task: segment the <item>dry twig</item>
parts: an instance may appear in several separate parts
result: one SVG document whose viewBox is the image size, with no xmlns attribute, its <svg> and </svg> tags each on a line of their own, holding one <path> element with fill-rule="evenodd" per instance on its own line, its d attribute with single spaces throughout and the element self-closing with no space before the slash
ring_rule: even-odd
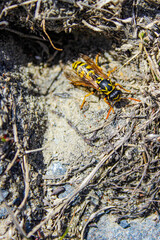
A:
<svg viewBox="0 0 160 240">
<path fill-rule="evenodd" d="M 49 40 L 51 45 L 53 48 L 54 49 L 58 51 L 62 51 L 64 49 L 62 49 L 55 47 L 50 37 L 46 31 L 45 26 L 45 19 L 43 19 L 41 25 L 42 23 L 42 28 L 44 32 Z"/>
<path fill-rule="evenodd" d="M 20 225 L 15 215 L 10 208 L 7 203 L 3 196 L 1 189 L 0 190 L 0 194 L 1 200 L 2 198 L 5 204 L 5 206 L 8 212 L 12 219 L 15 226 L 19 232 L 23 237 L 26 237 L 26 234 L 22 227 Z"/>
<path fill-rule="evenodd" d="M 108 163 L 112 155 L 129 139 L 132 133 L 133 129 L 135 125 L 135 120 L 133 120 L 132 125 L 130 130 L 118 143 L 112 151 L 108 154 L 99 158 L 101 159 L 100 161 L 92 171 L 83 181 L 80 185 L 74 192 L 71 196 L 65 198 L 60 205 L 55 207 L 56 208 L 50 211 L 50 212 L 42 222 L 32 229 L 32 230 L 27 236 L 28 238 L 32 236 L 36 231 L 50 219 L 55 217 L 58 213 L 60 218 L 60 216 L 62 216 L 65 210 L 69 205 L 76 195 L 80 193 L 89 183 L 94 177 L 98 170 L 102 167 L 104 163 Z"/>
<path fill-rule="evenodd" d="M 20 3 L 13 5 L 10 6 L 3 9 L 0 15 L 0 20 L 5 12 L 6 15 L 8 11 L 19 7 L 22 6 L 28 5 L 34 3 L 38 1 L 39 0 L 28 0 L 28 1 Z"/>
<path fill-rule="evenodd" d="M 97 217 L 98 215 L 103 213 L 104 212 L 108 210 L 111 210 L 117 208 L 114 206 L 107 206 L 91 214 L 89 218 L 86 222 L 82 230 L 81 235 L 81 240 L 85 239 L 84 238 L 84 235 L 87 227 L 90 222 L 94 220 L 93 219 Z"/>
</svg>

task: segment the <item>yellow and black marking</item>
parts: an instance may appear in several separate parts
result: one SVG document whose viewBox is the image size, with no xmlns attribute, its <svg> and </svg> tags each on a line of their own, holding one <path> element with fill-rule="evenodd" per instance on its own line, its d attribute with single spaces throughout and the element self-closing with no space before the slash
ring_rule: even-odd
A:
<svg viewBox="0 0 160 240">
<path fill-rule="evenodd" d="M 77 61 L 73 63 L 72 66 L 75 71 L 76 71 L 77 75 L 81 77 L 81 78 L 85 77 L 87 78 L 91 78 L 95 77 L 95 72 L 92 68 L 91 66 L 87 65 L 88 64 L 81 61 Z"/>
<path fill-rule="evenodd" d="M 85 62 L 81 61 L 77 61 L 72 64 L 73 69 L 77 75 L 77 76 L 76 80 L 70 77 L 67 73 L 66 76 L 74 85 L 79 85 L 87 87 L 92 87 L 99 92 L 105 95 L 104 101 L 110 106 L 106 119 L 108 118 L 111 111 L 115 112 L 114 111 L 113 107 L 115 103 L 121 100 L 122 91 L 116 88 L 117 86 L 127 92 L 131 91 L 127 90 L 117 83 L 113 84 L 110 79 L 109 76 L 115 69 L 112 70 L 107 73 L 109 74 L 105 74 L 99 66 L 98 63 L 98 56 L 97 54 L 96 61 L 97 62 L 95 62 L 87 56 L 85 55 L 82 56 Z M 82 108 L 85 102 L 86 97 L 91 96 L 94 92 L 93 90 L 92 92 L 88 94 L 85 96 L 83 101 L 81 107 Z M 133 100 L 140 102 L 140 100 L 132 98 L 128 98 L 128 99 Z M 112 106 L 111 102 L 113 102 Z"/>
<path fill-rule="evenodd" d="M 81 78 L 92 79 L 97 83 L 98 87 L 99 88 L 95 89 L 102 93 L 109 96 L 114 90 L 115 89 L 115 85 L 113 84 L 109 78 L 106 78 L 99 76 L 93 68 L 93 67 L 84 62 L 80 61 L 77 61 L 72 64 L 73 69 L 76 71 L 77 75 Z M 114 97 L 116 101 L 119 95 L 119 91 L 118 93 L 116 89 L 116 93 L 114 93 Z M 117 92 L 118 94 L 116 94 Z"/>
<path fill-rule="evenodd" d="M 99 86 L 99 91 L 103 92 L 104 94 L 109 95 L 112 91 L 113 93 L 114 88 L 115 90 L 115 86 L 108 77 L 108 79 L 105 79 L 101 77 L 97 77 L 97 81 L 96 81 Z"/>
</svg>

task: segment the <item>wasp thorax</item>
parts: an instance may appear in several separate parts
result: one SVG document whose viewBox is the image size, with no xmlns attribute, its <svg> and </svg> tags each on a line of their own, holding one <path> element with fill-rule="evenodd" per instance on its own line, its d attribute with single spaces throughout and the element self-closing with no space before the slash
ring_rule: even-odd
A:
<svg viewBox="0 0 160 240">
<path fill-rule="evenodd" d="M 104 79 L 98 83 L 99 86 L 101 91 L 110 91 L 114 88 L 113 87 L 109 80 L 108 79 Z"/>
</svg>

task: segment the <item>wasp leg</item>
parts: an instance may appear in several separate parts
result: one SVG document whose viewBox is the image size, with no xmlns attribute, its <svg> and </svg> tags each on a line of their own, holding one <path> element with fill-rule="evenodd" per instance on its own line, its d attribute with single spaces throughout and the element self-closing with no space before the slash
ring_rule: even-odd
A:
<svg viewBox="0 0 160 240">
<path fill-rule="evenodd" d="M 139 102 L 141 102 L 141 100 L 133 98 L 129 98 L 131 97 L 127 98 L 127 99 L 132 100 Z"/>
<path fill-rule="evenodd" d="M 127 92 L 131 92 L 131 91 L 124 88 L 119 84 L 117 83 L 116 82 L 115 87 L 118 86 L 122 89 Z"/>
<path fill-rule="evenodd" d="M 106 98 L 105 96 L 104 100 L 110 107 L 114 114 L 114 110 L 110 103 L 109 103 Z"/>
<path fill-rule="evenodd" d="M 100 54 L 99 52 L 96 56 L 95 61 L 95 63 L 100 71 L 102 71 L 102 69 L 99 65 L 98 61 Z"/>
<path fill-rule="evenodd" d="M 107 120 L 109 116 L 112 109 L 112 107 L 111 107 L 108 112 L 106 119 Z"/>
<path fill-rule="evenodd" d="M 87 83 L 80 81 L 75 82 L 70 80 L 71 82 L 70 83 L 76 86 L 83 86 L 88 87 L 92 87 L 92 85 L 90 85 Z"/>
<path fill-rule="evenodd" d="M 96 56 L 95 61 L 97 66 L 99 67 L 98 61 L 100 54 L 99 52 Z"/>
<path fill-rule="evenodd" d="M 80 109 L 82 109 L 84 105 L 84 103 L 87 101 L 85 99 L 89 96 L 94 94 L 93 90 L 92 92 L 86 95 L 85 96 L 81 105 Z"/>
<path fill-rule="evenodd" d="M 107 76 L 108 77 L 109 77 L 111 73 L 115 71 L 117 68 L 118 67 L 114 67 L 112 70 L 108 71 Z"/>
<path fill-rule="evenodd" d="M 114 110 L 110 103 L 108 102 L 106 98 L 104 98 L 104 100 L 110 107 L 110 108 L 107 115 L 106 119 L 108 119 L 109 116 L 111 111 L 112 110 L 114 114 Z"/>
<path fill-rule="evenodd" d="M 99 66 L 98 61 L 100 54 L 99 52 L 96 56 L 95 61 L 96 65 L 102 70 L 103 69 Z M 115 68 L 110 71 L 108 71 L 107 76 L 108 77 L 109 77 L 111 73 L 115 71 L 117 68 L 118 67 L 113 67 Z"/>
</svg>

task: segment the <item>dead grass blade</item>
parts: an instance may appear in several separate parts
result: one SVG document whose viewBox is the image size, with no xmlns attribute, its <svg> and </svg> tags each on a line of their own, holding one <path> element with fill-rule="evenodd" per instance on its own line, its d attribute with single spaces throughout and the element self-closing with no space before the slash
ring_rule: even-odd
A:
<svg viewBox="0 0 160 240">
<path fill-rule="evenodd" d="M 87 177 L 86 177 L 80 185 L 74 192 L 72 195 L 67 198 L 67 196 L 64 200 L 62 204 L 61 202 L 60 205 L 55 207 L 46 217 L 45 220 L 41 221 L 37 226 L 33 228 L 31 232 L 27 235 L 28 238 L 32 236 L 36 231 L 50 219 L 53 218 L 58 215 L 58 218 L 56 219 L 57 221 L 59 217 L 62 216 L 65 210 L 69 205 L 76 195 L 80 193 L 89 183 L 94 177 L 98 170 L 102 167 L 104 163 L 108 163 L 112 155 L 129 139 L 135 126 L 135 120 L 133 120 L 130 130 L 116 145 L 112 151 L 108 154 L 99 158 L 101 159 L 100 161 Z"/>
<path fill-rule="evenodd" d="M 22 227 L 20 225 L 15 215 L 10 208 L 7 203 L 3 196 L 1 189 L 0 190 L 0 196 L 3 200 L 6 208 L 13 221 L 14 224 L 17 229 L 23 237 L 26 237 L 26 234 Z"/>
<path fill-rule="evenodd" d="M 95 219 L 100 213 L 101 215 L 103 211 L 104 212 L 108 210 L 111 210 L 115 208 L 115 206 L 107 206 L 91 214 L 89 218 L 85 224 L 82 230 L 81 235 L 81 240 L 82 240 L 84 239 L 84 235 L 87 227 L 90 222 L 93 221 L 94 217 Z"/>
</svg>

